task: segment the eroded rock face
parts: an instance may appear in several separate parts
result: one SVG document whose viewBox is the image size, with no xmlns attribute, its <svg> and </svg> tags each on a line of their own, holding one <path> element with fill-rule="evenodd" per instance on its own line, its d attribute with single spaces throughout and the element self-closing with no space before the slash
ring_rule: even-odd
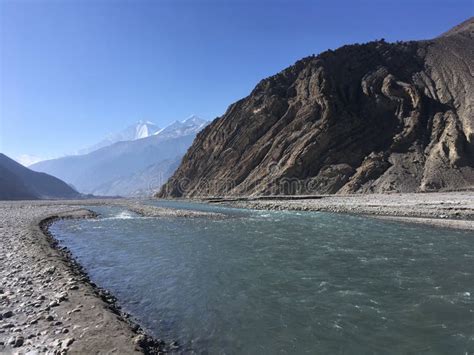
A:
<svg viewBox="0 0 474 355">
<path fill-rule="evenodd" d="M 217 119 L 199 134 L 174 175 L 159 193 L 158 197 L 179 197 L 228 195 L 407 192 L 470 188 L 474 186 L 474 19 L 470 19 L 439 38 L 427 41 L 388 43 L 382 41 L 347 46 L 303 59 L 276 75 L 261 81 L 249 96 L 231 105 L 223 116 Z"/>
</svg>

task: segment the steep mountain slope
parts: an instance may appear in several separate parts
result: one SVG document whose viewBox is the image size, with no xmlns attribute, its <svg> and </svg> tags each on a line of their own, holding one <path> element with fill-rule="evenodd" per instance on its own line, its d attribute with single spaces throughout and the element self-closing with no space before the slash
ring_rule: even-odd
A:
<svg viewBox="0 0 474 355">
<path fill-rule="evenodd" d="M 85 155 L 70 156 L 38 163 L 31 166 L 32 169 L 52 174 L 74 185 L 80 192 L 101 195 L 128 195 L 142 189 L 144 184 L 150 186 L 155 179 L 155 175 L 150 174 L 148 183 L 142 181 L 145 177 L 146 173 L 139 174 L 151 165 L 168 162 L 171 166 L 176 159 L 180 159 L 192 143 L 197 133 L 206 121 L 193 118 L 193 122 L 186 120 L 180 123 L 188 128 L 183 131 L 181 124 L 173 130 L 169 127 L 145 138 L 118 142 Z M 164 181 L 155 187 L 159 188 Z M 162 167 L 164 172 L 168 168 Z M 120 191 L 121 186 L 124 190 Z"/>
<path fill-rule="evenodd" d="M 54 199 L 77 198 L 82 197 L 79 193 L 73 189 L 64 182 L 48 174 L 35 172 L 25 167 L 4 155 L 0 152 L 0 200 L 44 199 Z"/>
<path fill-rule="evenodd" d="M 200 133 L 183 159 L 182 164 L 159 193 L 159 197 L 230 195 L 401 192 L 470 188 L 474 186 L 474 52 L 473 17 L 442 36 L 429 41 L 387 43 L 383 41 L 351 45 L 303 59 L 276 75 L 261 81 L 249 96 L 231 105 L 223 116 L 215 120 Z"/>
</svg>

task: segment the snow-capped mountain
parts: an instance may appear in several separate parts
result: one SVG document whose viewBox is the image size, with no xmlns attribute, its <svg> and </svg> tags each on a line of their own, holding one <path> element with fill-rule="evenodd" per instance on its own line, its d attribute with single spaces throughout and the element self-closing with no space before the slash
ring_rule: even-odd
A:
<svg viewBox="0 0 474 355">
<path fill-rule="evenodd" d="M 156 132 L 155 135 L 158 135 L 162 137 L 169 137 L 167 138 L 183 136 L 190 134 L 194 132 L 197 132 L 204 128 L 209 122 L 195 115 L 193 115 L 182 121 L 176 121 L 172 123 L 166 127 Z"/>
<path fill-rule="evenodd" d="M 139 121 L 133 128 L 133 126 L 128 129 L 130 129 L 131 137 L 130 139 L 124 139 L 127 140 L 134 140 L 138 139 L 145 138 L 154 134 L 160 130 L 160 128 L 155 124 L 149 121 Z M 134 127 L 134 132 L 133 130 Z"/>
<path fill-rule="evenodd" d="M 124 141 L 130 141 L 145 138 L 153 135 L 160 131 L 160 128 L 155 124 L 153 122 L 140 120 L 136 123 L 119 132 L 108 134 L 104 139 L 97 143 L 89 147 L 79 150 L 76 155 L 80 155 L 87 154 L 101 148 L 108 146 L 117 142 Z"/>
<path fill-rule="evenodd" d="M 139 191 L 150 191 L 161 186 L 172 173 L 193 141 L 197 133 L 210 123 L 194 115 L 182 121 L 177 121 L 158 131 L 156 126 L 146 122 L 129 127 L 120 134 L 116 135 L 109 141 L 116 141 L 110 144 L 101 146 L 95 150 L 81 155 L 69 156 L 40 162 L 32 165 L 31 169 L 52 174 L 75 186 L 81 192 L 93 193 L 97 195 L 120 195 L 125 196 L 134 195 Z"/>
</svg>

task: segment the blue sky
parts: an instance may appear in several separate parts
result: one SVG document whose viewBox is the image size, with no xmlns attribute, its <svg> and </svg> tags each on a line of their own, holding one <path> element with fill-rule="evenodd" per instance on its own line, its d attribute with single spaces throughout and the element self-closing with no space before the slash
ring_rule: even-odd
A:
<svg viewBox="0 0 474 355">
<path fill-rule="evenodd" d="M 58 156 L 94 143 L 110 132 L 117 131 L 140 119 L 150 120 L 161 126 L 193 114 L 212 119 L 222 114 L 229 104 L 247 95 L 260 80 L 281 70 L 302 57 L 346 44 L 384 38 L 389 41 L 432 38 L 474 14 L 473 0 L 394 0 L 312 1 L 286 0 L 196 0 L 150 1 L 90 0 L 18 1 L 0 0 L 0 151 L 13 157 L 28 154 L 44 157 Z"/>
</svg>

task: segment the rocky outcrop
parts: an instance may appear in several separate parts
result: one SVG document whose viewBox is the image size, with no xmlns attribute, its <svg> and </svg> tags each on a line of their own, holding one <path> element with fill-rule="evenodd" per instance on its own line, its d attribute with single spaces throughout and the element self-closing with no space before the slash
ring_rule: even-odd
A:
<svg viewBox="0 0 474 355">
<path fill-rule="evenodd" d="M 231 105 L 223 116 L 217 119 L 198 135 L 176 172 L 159 193 L 158 197 L 178 197 L 234 195 L 305 194 L 433 191 L 474 188 L 474 52 L 473 17 L 440 37 L 425 41 L 389 43 L 382 41 L 351 45 L 303 59 L 276 75 L 261 81 L 249 96 Z"/>
</svg>

